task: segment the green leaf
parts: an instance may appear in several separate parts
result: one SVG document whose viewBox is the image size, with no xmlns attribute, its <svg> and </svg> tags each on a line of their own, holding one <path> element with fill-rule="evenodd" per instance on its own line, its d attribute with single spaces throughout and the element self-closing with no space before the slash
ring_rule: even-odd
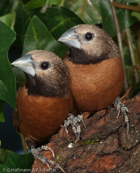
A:
<svg viewBox="0 0 140 173">
<path fill-rule="evenodd" d="M 47 0 L 46 4 L 49 5 L 60 5 L 61 1 L 62 0 Z"/>
<path fill-rule="evenodd" d="M 29 2 L 25 4 L 24 9 L 32 9 L 41 7 L 45 5 L 47 0 L 30 0 Z"/>
<path fill-rule="evenodd" d="M 0 55 L 0 99 L 6 102 L 12 106 L 14 108 L 15 108 L 16 92 L 15 82 L 15 78 L 10 64 L 8 60 L 8 52 L 9 48 L 14 40 L 15 38 L 15 33 L 8 27 L 4 23 L 0 21 Z"/>
<path fill-rule="evenodd" d="M 19 88 L 20 85 L 24 82 L 25 82 L 26 78 L 25 80 L 25 76 L 23 72 L 23 71 L 16 67 L 13 67 L 13 71 L 16 78 L 16 85 L 17 87 L 15 88 Z"/>
<path fill-rule="evenodd" d="M 46 5 L 59 5 L 61 1 L 62 0 L 33 0 L 29 1 L 29 2 L 25 4 L 24 8 L 27 9 L 33 9 L 45 6 Z"/>
<path fill-rule="evenodd" d="M 10 28 L 13 30 L 15 29 L 13 28 L 15 17 L 15 13 L 12 14 L 7 14 L 3 16 L 0 17 L 0 20 L 4 23 Z"/>
<path fill-rule="evenodd" d="M 31 21 L 28 27 L 27 32 L 25 36 L 24 46 L 23 50 L 23 54 L 24 54 L 32 50 L 45 50 L 50 51 L 55 53 L 60 57 L 64 55 L 64 51 L 65 52 L 67 51 L 67 47 L 55 40 L 53 36 L 52 36 L 48 30 L 42 22 L 38 17 L 34 16 Z"/>
<path fill-rule="evenodd" d="M 70 9 L 71 10 L 81 18 L 85 23 L 92 24 L 97 24 L 101 23 L 102 19 L 101 20 L 100 10 L 100 6 L 99 2 L 101 1 L 97 0 L 99 1 L 91 0 L 90 1 L 86 0 L 81 1 L 79 0 L 65 0 L 64 6 Z"/>
<path fill-rule="evenodd" d="M 126 28 L 131 26 L 135 23 L 133 22 L 136 22 L 136 19 L 130 14 L 133 13 L 129 10 L 117 9 L 116 7 L 116 11 L 119 23 L 121 31 L 122 31 Z M 122 0 L 122 4 L 123 2 L 125 0 Z"/>
<path fill-rule="evenodd" d="M 132 12 L 132 16 L 135 17 L 140 21 L 140 13 L 138 12 Z"/>
<path fill-rule="evenodd" d="M 3 111 L 3 107 L 4 101 L 0 100 L 0 122 L 5 122 Z"/>
<path fill-rule="evenodd" d="M 4 161 L 6 157 L 6 156 L 8 153 L 12 153 L 12 151 L 7 150 L 0 148 L 0 163 L 1 165 Z"/>
<path fill-rule="evenodd" d="M 15 11 L 16 13 L 16 17 L 15 24 L 14 28 L 17 35 L 16 39 L 14 43 L 14 45 L 16 45 L 18 47 L 23 48 L 23 43 L 26 31 L 30 21 L 34 14 L 34 11 L 32 10 L 27 10 L 23 8 L 23 6 L 22 1 L 18 1 L 20 2 L 17 6 Z"/>
<path fill-rule="evenodd" d="M 17 0 L 1 0 L 0 3 L 0 16 L 2 16 L 11 12 L 13 10 L 11 9 L 15 9 L 14 8 L 16 5 L 17 2 L 18 4 Z"/>
<path fill-rule="evenodd" d="M 31 167 L 33 163 L 33 157 L 31 153 L 23 155 L 17 154 L 7 150 L 3 149 L 0 148 L 0 172 L 4 172 L 6 173 L 11 172 L 15 172 L 20 173 L 26 170 L 29 172 L 31 172 Z"/>
<path fill-rule="evenodd" d="M 112 15 L 112 13 L 109 0 L 105 0 L 107 1 L 100 1 L 101 12 L 103 24 L 103 27 L 106 32 L 109 33 L 110 36 L 113 37 L 116 35 L 116 31 Z M 126 27 L 130 27 L 136 20 L 135 18 L 131 16 L 131 11 L 129 10 L 125 10 L 117 8 L 115 8 L 120 27 L 120 30 L 123 31 Z M 119 3 L 123 3 L 123 1 L 121 0 L 119 0 Z"/>
<path fill-rule="evenodd" d="M 100 4 L 102 19 L 103 23 L 102 22 L 103 28 L 109 35 L 113 37 L 116 33 L 114 22 L 112 17 L 112 13 L 109 2 L 108 0 L 104 1 L 101 1 Z"/>
<path fill-rule="evenodd" d="M 43 22 L 49 30 L 53 36 L 54 36 L 56 40 L 57 39 L 67 30 L 72 27 L 78 24 L 82 24 L 83 22 L 77 15 L 68 9 L 64 7 L 54 7 L 50 8 L 47 8 L 47 12 L 42 14 L 38 12 L 39 13 L 36 13 L 37 15 Z"/>
</svg>

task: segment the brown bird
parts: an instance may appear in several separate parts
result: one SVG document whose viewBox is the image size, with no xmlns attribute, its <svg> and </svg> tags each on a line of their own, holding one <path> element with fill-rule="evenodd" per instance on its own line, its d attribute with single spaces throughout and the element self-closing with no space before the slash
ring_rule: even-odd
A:
<svg viewBox="0 0 140 173">
<path fill-rule="evenodd" d="M 70 111 L 72 110 L 73 100 L 69 85 L 69 76 L 67 72 L 66 67 L 61 59 L 53 53 L 41 50 L 35 50 L 30 52 L 24 56 L 13 62 L 12 64 L 22 70 L 25 74 L 26 78 L 26 82 L 18 89 L 17 96 L 17 109 L 18 117 L 16 117 L 14 122 L 15 128 L 19 130 L 23 135 L 34 156 L 39 158 L 41 161 L 48 160 L 40 156 L 36 156 L 36 150 L 34 148 L 42 145 L 46 143 L 51 136 L 55 134 L 59 130 L 60 126 L 64 121 L 67 117 Z"/>
<path fill-rule="evenodd" d="M 124 78 L 124 72 L 122 63 L 119 57 L 119 52 L 118 48 L 110 36 L 102 29 L 96 26 L 85 24 L 81 24 L 76 26 L 75 26 L 64 33 L 59 39 L 60 42 L 64 43 L 69 47 L 69 51 L 66 58 L 65 57 L 64 62 L 67 67 L 70 77 L 70 84 L 73 96 L 74 96 L 75 102 L 77 106 L 80 111 L 86 111 L 91 112 L 89 111 L 101 110 L 105 108 L 111 104 L 115 99 L 115 104 L 120 114 L 120 108 L 125 116 L 125 120 L 127 124 L 128 128 L 129 128 L 128 122 L 128 118 L 126 113 L 128 110 L 121 102 L 117 97 L 119 96 L 122 89 Z"/>
</svg>

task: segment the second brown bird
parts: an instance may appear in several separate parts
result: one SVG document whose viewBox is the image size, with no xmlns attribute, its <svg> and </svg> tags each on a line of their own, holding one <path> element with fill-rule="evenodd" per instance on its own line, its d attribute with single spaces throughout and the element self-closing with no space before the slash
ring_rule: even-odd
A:
<svg viewBox="0 0 140 173">
<path fill-rule="evenodd" d="M 119 57 L 119 53 L 118 48 L 110 36 L 106 32 L 99 28 L 95 26 L 86 24 L 82 24 L 74 27 L 65 32 L 59 39 L 59 41 L 64 43 L 69 46 L 69 51 L 66 58 L 65 57 L 64 62 L 67 67 L 71 79 L 70 83 L 72 92 L 74 96 L 76 105 L 80 111 L 91 111 L 100 110 L 105 108 L 113 102 L 120 94 L 122 88 L 124 77 L 123 65 Z"/>
<path fill-rule="evenodd" d="M 67 72 L 66 67 L 61 59 L 53 53 L 41 50 L 35 50 L 30 52 L 24 56 L 13 62 L 12 65 L 17 67 L 24 71 L 26 77 L 26 81 L 19 89 L 17 95 L 17 116 L 14 121 L 15 128 L 19 130 L 23 135 L 27 143 L 30 148 L 43 145 L 41 144 L 46 144 L 47 140 L 59 130 L 60 126 L 67 117 L 72 108 L 73 103 L 73 99 L 71 93 L 69 85 L 69 76 Z"/>
</svg>

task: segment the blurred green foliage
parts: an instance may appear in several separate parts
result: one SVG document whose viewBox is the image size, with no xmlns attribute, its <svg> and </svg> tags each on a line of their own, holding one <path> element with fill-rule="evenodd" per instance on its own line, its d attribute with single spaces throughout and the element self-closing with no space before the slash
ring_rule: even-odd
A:
<svg viewBox="0 0 140 173">
<path fill-rule="evenodd" d="M 68 51 L 68 48 L 64 45 L 58 42 L 57 39 L 67 30 L 75 25 L 85 23 L 90 24 L 97 25 L 102 28 L 115 40 L 117 44 L 116 29 L 114 23 L 113 17 L 109 0 L 39 0 L 5 0 L 0 2 L 0 48 L 1 46 L 0 53 L 0 121 L 3 122 L 4 121 L 2 109 L 4 101 L 11 105 L 15 110 L 16 106 L 16 86 L 18 87 L 24 79 L 24 75 L 19 69 L 15 68 L 12 69 L 8 60 L 8 52 L 9 48 L 18 48 L 22 50 L 22 54 L 25 54 L 29 51 L 36 49 L 42 49 L 54 52 L 61 57 Z M 140 89 L 140 81 L 139 83 L 140 75 L 140 13 L 134 7 L 139 7 L 140 0 L 115 0 L 115 2 L 120 4 L 120 7 L 116 7 L 116 12 L 120 27 L 121 34 L 122 38 L 125 67 L 127 78 L 127 82 L 129 87 L 131 87 L 130 97 L 134 96 Z M 121 9 L 122 5 L 132 5 L 132 10 L 125 9 Z M 134 55 L 132 58 L 130 55 L 130 47 L 132 50 Z M 129 40 L 125 29 L 129 29 Z M 131 45 L 128 44 L 130 38 L 131 40 Z M 138 79 L 137 81 L 135 77 L 136 72 Z M 125 94 L 126 90 L 121 93 Z"/>
<path fill-rule="evenodd" d="M 6 172 L 4 173 L 12 172 L 14 173 L 15 172 L 19 173 L 24 172 L 30 172 L 28 171 L 26 170 L 31 170 L 31 166 L 33 163 L 33 158 L 31 153 L 23 155 L 18 154 L 14 153 L 11 151 L 3 149 L 0 148 L 0 171 L 1 173 Z"/>
</svg>

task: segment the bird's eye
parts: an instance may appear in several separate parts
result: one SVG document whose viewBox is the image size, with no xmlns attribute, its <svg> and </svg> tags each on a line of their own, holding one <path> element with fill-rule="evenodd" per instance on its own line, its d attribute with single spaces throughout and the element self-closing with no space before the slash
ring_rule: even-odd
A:
<svg viewBox="0 0 140 173">
<path fill-rule="evenodd" d="M 47 62 L 42 62 L 41 64 L 41 68 L 44 70 L 48 69 L 50 67 L 50 63 L 46 61 Z"/>
<path fill-rule="evenodd" d="M 93 37 L 93 34 L 89 32 L 88 31 L 85 35 L 86 40 L 90 41 Z"/>
</svg>

